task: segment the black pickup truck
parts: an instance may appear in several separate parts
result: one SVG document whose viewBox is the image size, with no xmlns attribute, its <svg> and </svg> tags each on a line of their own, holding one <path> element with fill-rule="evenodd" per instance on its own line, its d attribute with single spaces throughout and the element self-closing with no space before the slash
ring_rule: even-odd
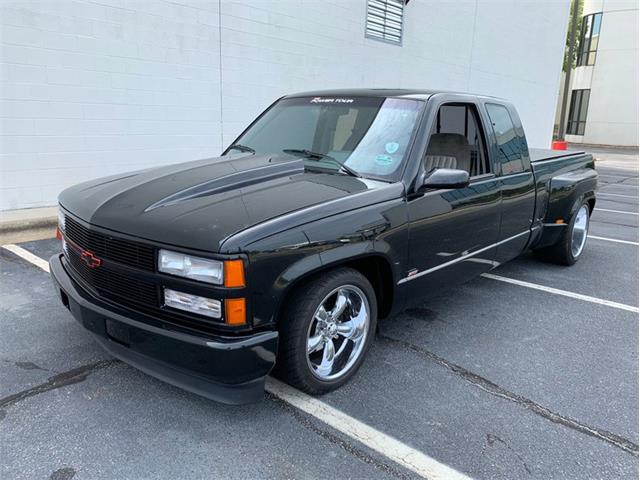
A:
<svg viewBox="0 0 640 480">
<path fill-rule="evenodd" d="M 111 354 L 156 377 L 202 395 L 231 404 L 254 401 L 262 396 L 265 378 L 271 372 L 308 393 L 319 394 L 336 389 L 356 373 L 375 335 L 376 323 L 424 297 L 488 271 L 530 249 L 548 261 L 571 265 L 583 254 L 598 181 L 593 158 L 588 154 L 529 150 L 518 114 L 510 103 L 496 98 L 448 92 L 409 90 L 342 90 L 303 93 L 280 98 L 255 120 L 220 157 L 112 176 L 71 187 L 60 194 L 59 234 L 64 252 L 50 258 L 51 271 L 62 302 Z"/>
</svg>

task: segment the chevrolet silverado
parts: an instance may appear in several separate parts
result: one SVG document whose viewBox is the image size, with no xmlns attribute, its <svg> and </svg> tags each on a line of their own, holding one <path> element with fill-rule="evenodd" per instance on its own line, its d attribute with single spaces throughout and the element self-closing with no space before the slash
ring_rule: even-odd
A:
<svg viewBox="0 0 640 480">
<path fill-rule="evenodd" d="M 51 273 L 64 306 L 113 355 L 154 376 L 191 391 L 229 404 L 259 400 L 270 371 L 306 393 L 321 394 L 341 386 L 357 372 L 375 336 L 376 324 L 429 295 L 463 282 L 531 250 L 544 260 L 571 266 L 583 255 L 598 180 L 592 156 L 584 153 L 529 150 L 519 115 L 509 102 L 493 97 L 435 91 L 366 89 L 311 92 L 285 96 L 266 109 L 219 157 L 111 176 L 70 187 L 59 195 L 59 233 L 63 252 L 50 259 Z"/>
</svg>

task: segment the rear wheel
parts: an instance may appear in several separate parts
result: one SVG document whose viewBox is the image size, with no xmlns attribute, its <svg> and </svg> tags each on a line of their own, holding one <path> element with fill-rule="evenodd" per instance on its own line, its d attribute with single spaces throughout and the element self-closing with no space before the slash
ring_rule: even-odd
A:
<svg viewBox="0 0 640 480">
<path fill-rule="evenodd" d="M 340 387 L 353 376 L 362 363 L 375 334 L 377 313 L 375 293 L 371 285 L 363 275 L 352 269 L 342 268 L 319 277 L 295 291 L 280 321 L 280 341 L 276 374 L 292 385 L 311 394 L 322 394 Z"/>
<path fill-rule="evenodd" d="M 590 209 L 589 204 L 585 201 L 579 207 L 572 217 L 560 240 L 554 245 L 533 252 L 543 260 L 549 261 L 563 265 L 572 265 L 576 263 L 584 251 L 587 239 L 590 220 Z"/>
</svg>

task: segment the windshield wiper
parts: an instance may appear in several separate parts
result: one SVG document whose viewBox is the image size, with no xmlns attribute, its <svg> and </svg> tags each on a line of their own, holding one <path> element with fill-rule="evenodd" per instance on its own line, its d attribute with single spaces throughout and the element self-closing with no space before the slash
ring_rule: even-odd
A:
<svg viewBox="0 0 640 480">
<path fill-rule="evenodd" d="M 359 178 L 362 176 L 354 170 L 338 160 L 328 155 L 321 153 L 311 151 L 307 149 L 283 149 L 284 153 L 299 155 L 304 156 L 305 158 L 318 161 L 325 160 L 335 164 L 342 170 L 348 174 L 355 177 Z"/>
<path fill-rule="evenodd" d="M 232 150 L 233 149 L 238 150 L 242 152 L 247 152 L 255 154 L 256 153 L 254 149 L 250 147 L 240 144 L 234 144 L 229 147 L 228 146 L 228 150 Z"/>
</svg>

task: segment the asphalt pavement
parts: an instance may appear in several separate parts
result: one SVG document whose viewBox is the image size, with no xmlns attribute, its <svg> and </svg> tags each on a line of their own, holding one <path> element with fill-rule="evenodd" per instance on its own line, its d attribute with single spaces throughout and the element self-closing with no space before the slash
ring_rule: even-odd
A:
<svg viewBox="0 0 640 480">
<path fill-rule="evenodd" d="M 347 434 L 353 425 L 367 426 L 436 462 L 474 478 L 608 479 L 638 478 L 638 154 L 623 150 L 595 150 L 601 185 L 585 252 L 576 266 L 563 267 L 542 263 L 527 254 L 491 272 L 500 278 L 477 278 L 382 323 L 378 337 L 358 375 L 342 389 L 319 398 L 323 405 L 345 414 L 346 429 L 311 410 L 301 409 L 277 394 L 267 393 L 261 403 L 237 407 L 225 406 L 175 388 L 146 375 L 104 353 L 61 304 L 46 271 L 6 249 L 0 249 L 0 479 L 223 478 L 416 478 L 417 474 L 375 438 Z M 47 259 L 61 248 L 55 238 L 18 244 L 41 259 Z"/>
</svg>

